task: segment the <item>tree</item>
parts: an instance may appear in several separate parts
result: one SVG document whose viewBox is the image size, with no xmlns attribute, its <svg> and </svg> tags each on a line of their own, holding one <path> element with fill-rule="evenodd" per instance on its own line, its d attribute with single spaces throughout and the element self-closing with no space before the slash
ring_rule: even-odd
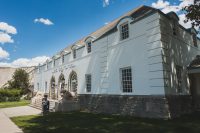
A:
<svg viewBox="0 0 200 133">
<path fill-rule="evenodd" d="M 186 18 L 185 22 L 191 21 L 192 22 L 192 26 L 194 27 L 198 27 L 199 29 L 200 25 L 200 0 L 194 0 L 194 3 L 191 5 L 184 7 L 183 10 L 184 11 L 186 12 Z"/>
<path fill-rule="evenodd" d="M 7 87 L 11 89 L 17 89 L 15 88 L 20 89 L 21 89 L 23 94 L 27 94 L 30 90 L 29 89 L 30 82 L 29 84 L 29 75 L 25 70 L 21 69 L 16 69 L 13 75 L 12 80 L 11 79 L 8 83 L 9 86 Z"/>
</svg>

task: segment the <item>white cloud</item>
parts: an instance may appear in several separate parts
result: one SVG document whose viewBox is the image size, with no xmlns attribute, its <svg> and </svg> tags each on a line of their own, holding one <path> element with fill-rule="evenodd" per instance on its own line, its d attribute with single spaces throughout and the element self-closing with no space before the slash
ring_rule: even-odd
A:
<svg viewBox="0 0 200 133">
<path fill-rule="evenodd" d="M 5 43 L 13 43 L 14 41 L 9 34 L 1 32 L 0 33 L 0 43 L 4 44 Z"/>
<path fill-rule="evenodd" d="M 6 33 L 11 34 L 17 34 L 17 31 L 15 27 L 7 24 L 8 23 L 2 22 L 0 22 L 0 30 Z"/>
<path fill-rule="evenodd" d="M 7 59 L 9 57 L 9 53 L 8 52 L 4 50 L 0 47 L 0 59 Z"/>
<path fill-rule="evenodd" d="M 181 14 L 177 16 L 179 16 L 179 22 L 183 27 L 187 28 L 191 28 L 191 25 L 192 27 L 191 21 L 188 21 L 186 24 L 184 21 L 186 18 L 185 14 Z"/>
<path fill-rule="evenodd" d="M 49 57 L 45 56 L 37 56 L 39 57 L 31 58 L 32 59 L 25 58 L 21 58 L 17 59 L 10 63 L 6 62 L 0 62 L 0 67 L 23 67 L 38 66 L 36 65 L 44 63 L 48 58 L 49 60 Z"/>
<path fill-rule="evenodd" d="M 111 22 L 105 22 L 104 25 L 107 25 Z"/>
<path fill-rule="evenodd" d="M 34 19 L 34 22 L 37 23 L 42 23 L 46 25 L 53 25 L 53 22 L 48 19 L 41 18 L 38 18 Z"/>
<path fill-rule="evenodd" d="M 184 27 L 187 28 L 191 28 L 191 21 L 190 21 L 186 23 L 184 21 L 186 18 L 185 14 L 182 12 L 180 11 L 184 8 L 182 7 L 188 6 L 194 3 L 194 0 L 180 0 L 180 3 L 178 4 L 174 3 L 173 5 L 169 3 L 171 2 L 168 1 L 160 0 L 156 1 L 158 2 L 152 3 L 152 7 L 160 9 L 162 12 L 167 13 L 171 12 L 172 11 L 178 14 L 180 21 L 179 19 L 179 23 Z"/>
<path fill-rule="evenodd" d="M 110 0 L 103 0 L 103 7 L 105 7 L 109 5 L 110 4 Z"/>
<path fill-rule="evenodd" d="M 155 3 L 156 2 L 152 3 L 152 7 L 157 8 L 159 9 L 164 8 L 170 5 L 171 4 L 167 1 L 159 0 Z"/>
<path fill-rule="evenodd" d="M 168 1 L 163 0 L 159 0 L 156 2 L 152 3 L 152 7 L 157 8 L 162 10 L 162 12 L 167 13 L 171 12 L 172 11 L 176 12 L 176 13 L 182 10 L 182 8 L 189 5 L 194 3 L 194 0 L 178 0 L 181 2 L 178 4 L 174 3 L 173 5 Z"/>
<path fill-rule="evenodd" d="M 11 36 L 11 34 L 17 34 L 17 31 L 15 27 L 7 24 L 8 23 L 2 22 L 0 22 L 0 42 L 1 44 L 8 43 L 13 43 L 14 41 Z"/>
</svg>

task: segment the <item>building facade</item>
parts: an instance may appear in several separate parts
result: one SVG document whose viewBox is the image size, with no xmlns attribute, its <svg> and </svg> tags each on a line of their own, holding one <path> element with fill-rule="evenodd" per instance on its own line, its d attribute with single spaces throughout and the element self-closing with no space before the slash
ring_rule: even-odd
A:
<svg viewBox="0 0 200 133">
<path fill-rule="evenodd" d="M 172 12 L 164 15 L 160 10 L 145 6 L 142 6 L 129 12 L 105 26 L 96 31 L 59 52 L 49 60 L 35 68 L 35 72 L 34 91 L 49 94 L 49 99 L 59 106 L 67 106 L 62 103 L 61 90 L 69 90 L 76 99 L 81 109 L 86 109 L 92 112 L 101 113 L 112 113 L 137 116 L 142 117 L 169 118 L 178 116 L 191 111 L 193 103 L 191 92 L 190 77 L 188 71 L 188 67 L 200 52 L 200 41 L 196 36 L 197 32 L 193 29 L 185 29 L 178 23 L 179 19 L 176 14 Z"/>
</svg>

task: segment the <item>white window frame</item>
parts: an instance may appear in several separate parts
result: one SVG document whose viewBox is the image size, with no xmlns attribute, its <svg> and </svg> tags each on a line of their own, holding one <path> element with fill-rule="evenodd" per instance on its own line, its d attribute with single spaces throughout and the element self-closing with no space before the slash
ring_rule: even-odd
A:
<svg viewBox="0 0 200 133">
<path fill-rule="evenodd" d="M 120 27 L 120 40 L 125 40 L 129 38 L 130 36 L 130 32 L 129 23 L 127 22 L 125 22 L 121 24 Z M 125 25 L 129 26 L 126 28 L 129 28 L 125 31 L 123 31 L 123 26 L 127 26 Z M 128 35 L 123 35 L 126 34 Z"/>
<path fill-rule="evenodd" d="M 127 66 L 129 67 L 124 67 L 120 68 L 120 81 L 121 91 L 124 93 L 129 93 L 127 94 L 133 93 L 133 71 L 131 66 Z M 131 79 L 126 82 L 131 82 L 131 88 L 124 88 L 123 74 L 122 71 L 126 69 L 130 69 L 131 71 L 131 77 L 128 77 Z M 127 80 L 127 77 L 126 78 Z M 129 90 L 131 91 L 128 91 Z"/>
<path fill-rule="evenodd" d="M 86 91 L 87 93 L 91 93 L 92 89 L 92 75 L 90 74 L 85 74 L 85 81 Z M 90 78 L 90 82 L 88 79 L 88 75 Z M 90 86 L 90 88 L 87 87 Z M 88 83 L 88 81 L 89 81 L 89 82 Z M 89 91 L 88 92 L 88 90 L 89 90 Z"/>
</svg>

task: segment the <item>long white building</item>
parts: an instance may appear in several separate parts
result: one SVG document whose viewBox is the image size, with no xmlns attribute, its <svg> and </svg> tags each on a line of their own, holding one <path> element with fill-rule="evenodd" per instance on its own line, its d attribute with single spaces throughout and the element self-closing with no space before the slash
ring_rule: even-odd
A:
<svg viewBox="0 0 200 133">
<path fill-rule="evenodd" d="M 198 64 L 194 65 L 194 61 L 198 62 L 200 53 L 200 40 L 196 35 L 197 33 L 195 29 L 186 29 L 178 23 L 179 19 L 177 15 L 173 12 L 166 14 L 157 9 L 146 6 L 141 6 L 129 12 L 105 26 L 101 28 L 64 49 L 58 53 L 45 63 L 38 66 L 35 70 L 35 76 L 34 88 L 35 92 L 39 92 L 48 94 L 50 99 L 58 110 L 67 105 L 62 103 L 61 90 L 67 90 L 71 92 L 73 96 L 77 98 L 77 103 L 81 109 L 87 109 L 92 112 L 101 113 L 112 113 L 137 116 L 142 117 L 171 118 L 192 111 L 192 106 L 197 106 L 197 98 L 200 93 L 200 78 Z"/>
</svg>

